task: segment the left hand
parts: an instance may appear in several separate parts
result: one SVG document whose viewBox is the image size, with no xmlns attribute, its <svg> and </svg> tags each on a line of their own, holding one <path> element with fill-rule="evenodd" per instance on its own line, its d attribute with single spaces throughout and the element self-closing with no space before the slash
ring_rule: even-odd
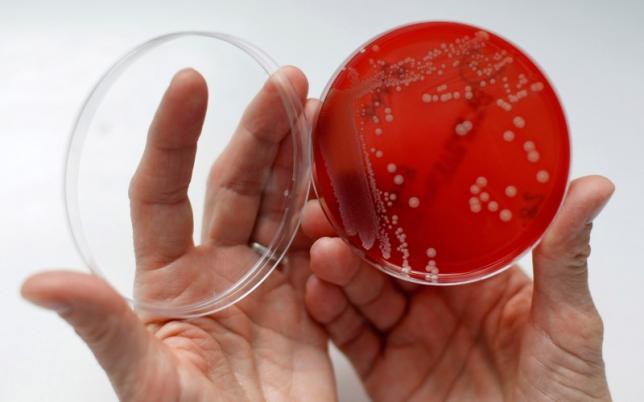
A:
<svg viewBox="0 0 644 402">
<path fill-rule="evenodd" d="M 303 289 L 309 270 L 309 249 L 312 241 L 300 233 L 293 244 L 283 271 L 274 271 L 264 283 L 239 303 L 220 312 L 193 319 L 179 319 L 138 316 L 110 286 L 96 276 L 67 272 L 50 272 L 37 275 L 27 280 L 22 290 L 24 297 L 39 305 L 56 311 L 70 324 L 89 346 L 109 377 L 121 401 L 189 402 L 206 401 L 333 401 L 336 397 L 334 377 L 327 351 L 327 336 L 305 311 Z M 273 79 L 269 80 L 248 107 L 232 140 L 213 167 L 208 184 L 202 245 L 194 246 L 192 211 L 187 191 L 207 104 L 207 84 L 195 70 L 183 70 L 176 75 L 166 92 L 150 129 L 146 149 L 130 188 L 131 209 L 137 266 L 135 292 L 140 299 L 199 300 L 222 284 L 236 278 L 258 255 L 248 246 L 251 241 L 265 242 L 273 221 L 270 211 L 276 198 L 262 193 L 274 180 L 283 180 L 287 167 L 280 158 L 288 157 L 289 123 Z M 295 68 L 283 68 L 276 74 L 283 74 L 295 88 L 302 102 L 306 102 L 307 82 L 303 74 Z M 314 104 L 309 102 L 306 113 L 311 113 Z"/>
</svg>

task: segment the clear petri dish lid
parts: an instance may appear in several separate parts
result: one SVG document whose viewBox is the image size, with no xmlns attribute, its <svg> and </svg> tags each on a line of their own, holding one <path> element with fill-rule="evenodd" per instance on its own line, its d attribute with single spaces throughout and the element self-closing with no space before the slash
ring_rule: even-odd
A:
<svg viewBox="0 0 644 402">
<path fill-rule="evenodd" d="M 298 230 L 301 209 L 308 195 L 310 160 L 310 126 L 303 112 L 306 87 L 289 69 L 280 69 L 270 57 L 252 44 L 223 33 L 184 32 L 160 36 L 137 47 L 118 60 L 103 76 L 86 99 L 73 129 L 66 157 L 64 189 L 67 219 L 76 247 L 89 270 L 102 277 L 144 314 L 180 317 L 197 316 L 215 312 L 241 300 L 275 270 L 288 269 L 286 253 Z M 198 147 L 194 146 L 199 131 Z"/>
</svg>

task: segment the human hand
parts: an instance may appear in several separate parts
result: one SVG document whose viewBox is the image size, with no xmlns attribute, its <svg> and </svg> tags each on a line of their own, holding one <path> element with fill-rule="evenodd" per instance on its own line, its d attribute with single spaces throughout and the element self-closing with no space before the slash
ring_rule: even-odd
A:
<svg viewBox="0 0 644 402">
<path fill-rule="evenodd" d="M 69 322 L 88 345 L 108 375 L 121 401 L 279 401 L 292 400 L 323 401 L 335 399 L 335 383 L 327 351 L 327 337 L 321 328 L 309 318 L 304 308 L 303 289 L 308 273 L 310 240 L 300 233 L 293 243 L 282 271 L 273 272 L 265 282 L 241 302 L 218 313 L 191 319 L 170 319 L 135 314 L 118 294 L 99 277 L 71 272 L 50 272 L 36 275 L 27 280 L 22 289 L 23 296 L 36 304 L 56 311 Z M 130 187 L 131 210 L 137 264 L 135 294 L 139 299 L 172 300 L 196 300 L 239 275 L 258 255 L 248 246 L 252 240 L 265 244 L 274 222 L 270 212 L 277 200 L 262 192 L 274 180 L 283 180 L 289 169 L 287 164 L 289 123 L 274 80 L 269 81 L 248 107 L 231 142 L 212 168 L 208 184 L 201 246 L 193 245 L 193 218 L 187 191 L 193 168 L 197 143 L 206 111 L 208 94 L 205 80 L 195 70 L 183 70 L 176 75 L 166 92 L 151 126 L 145 151 Z M 293 67 L 278 71 L 291 82 L 302 102 L 306 102 L 307 84 L 304 75 Z M 312 113 L 313 104 L 308 102 L 305 113 Z"/>
<path fill-rule="evenodd" d="M 533 254 L 534 283 L 516 266 L 490 279 L 472 284 L 452 287 L 420 287 L 403 283 L 385 275 L 356 257 L 342 240 L 334 236 L 334 231 L 326 221 L 318 204 L 310 205 L 303 224 L 304 232 L 317 239 L 311 250 L 311 268 L 314 273 L 306 283 L 306 304 L 311 315 L 324 326 L 334 342 L 351 361 L 371 397 L 377 401 L 610 401 L 610 396 L 606 380 L 602 352 L 603 324 L 590 295 L 587 276 L 587 261 L 590 251 L 589 240 L 592 223 L 614 191 L 614 185 L 604 177 L 590 176 L 573 181 L 562 208 Z"/>
</svg>

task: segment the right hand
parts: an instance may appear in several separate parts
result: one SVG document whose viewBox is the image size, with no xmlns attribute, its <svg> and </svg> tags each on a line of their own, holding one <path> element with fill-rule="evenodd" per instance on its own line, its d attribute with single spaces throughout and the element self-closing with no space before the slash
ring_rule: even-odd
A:
<svg viewBox="0 0 644 402">
<path fill-rule="evenodd" d="M 359 259 L 341 239 L 337 238 L 329 223 L 324 227 L 315 219 L 302 222 L 306 233 L 317 239 L 311 250 L 311 268 L 313 272 L 306 285 L 306 304 L 311 315 L 324 326 L 333 341 L 352 363 L 374 401 L 581 401 L 610 401 L 602 356 L 602 321 L 593 303 L 588 286 L 587 262 L 591 222 L 607 202 L 614 189 L 613 184 L 603 177 L 591 176 L 573 181 L 562 208 L 539 245 L 533 252 L 534 283 L 516 266 L 492 278 L 469 285 L 444 287 L 410 286 L 386 275 Z"/>
</svg>

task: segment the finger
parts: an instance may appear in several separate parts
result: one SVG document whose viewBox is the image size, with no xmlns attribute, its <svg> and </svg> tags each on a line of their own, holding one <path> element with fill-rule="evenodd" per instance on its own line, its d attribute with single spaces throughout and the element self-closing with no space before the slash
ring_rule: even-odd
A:
<svg viewBox="0 0 644 402">
<path fill-rule="evenodd" d="M 302 216 L 302 230 L 305 236 L 312 240 L 316 240 L 322 237 L 333 237 L 338 235 L 324 212 L 318 199 L 311 199 L 304 205 Z M 400 280 L 395 280 L 393 283 L 395 287 L 405 293 L 409 293 L 418 289 L 420 285 L 413 283 Z"/>
<path fill-rule="evenodd" d="M 266 185 L 262 192 L 260 208 L 255 226 L 253 230 L 252 239 L 262 244 L 270 244 L 279 226 L 283 224 L 285 212 L 289 207 L 289 203 L 297 204 L 305 201 L 306 194 L 291 191 L 294 167 L 293 142 L 292 137 L 288 136 L 281 143 Z M 304 122 L 310 122 L 319 107 L 319 101 L 315 99 L 309 99 L 305 107 Z M 310 239 L 298 234 L 291 245 L 290 250 L 309 249 L 312 243 Z M 292 219 L 300 219 L 299 215 L 294 215 Z"/>
<path fill-rule="evenodd" d="M 137 266 L 144 269 L 153 269 L 168 264 L 183 254 L 192 245 L 193 223 L 191 207 L 188 199 L 187 192 L 191 178 L 197 143 L 202 127 L 208 102 L 207 85 L 202 76 L 194 70 L 186 69 L 177 73 L 165 93 L 150 128 L 144 153 L 130 185 L 131 210 Z"/>
<path fill-rule="evenodd" d="M 310 315 L 318 322 L 324 326 L 334 344 L 345 354 L 361 377 L 365 377 L 368 373 L 379 353 L 381 345 L 380 337 L 370 326 L 359 312 L 351 305 L 343 292 L 339 287 L 324 281 L 312 274 L 307 281 L 306 285 L 305 302 Z"/>
<path fill-rule="evenodd" d="M 252 233 L 260 205 L 262 192 L 268 179 L 281 142 L 290 131 L 292 120 L 283 103 L 283 97 L 293 93 L 296 103 L 304 105 L 308 88 L 307 80 L 301 71 L 293 67 L 284 67 L 273 74 L 245 111 L 236 132 L 225 150 L 213 166 L 209 179 L 204 218 L 205 223 L 203 237 L 224 245 L 247 244 Z"/>
<path fill-rule="evenodd" d="M 138 318 L 121 297 L 100 278 L 85 274 L 59 271 L 38 274 L 28 279 L 22 287 L 22 296 L 37 305 L 57 312 L 71 325 L 90 348 L 98 361 L 108 375 L 117 392 L 125 400 L 123 393 L 131 389 L 131 384 L 136 384 L 144 374 L 152 370 L 157 371 L 161 366 L 157 360 L 161 355 L 155 351 L 156 339 L 152 337 Z"/>
<path fill-rule="evenodd" d="M 406 293 L 412 293 L 414 292 L 423 286 L 418 284 L 402 280 L 396 280 L 393 282 L 395 286 L 403 292 Z"/>
<path fill-rule="evenodd" d="M 322 209 L 319 199 L 308 200 L 303 209 L 302 216 L 302 229 L 304 234 L 308 237 L 313 240 L 323 237 L 328 237 L 337 235 L 329 220 Z"/>
<path fill-rule="evenodd" d="M 598 176 L 589 176 L 572 181 L 567 195 L 559 212 L 537 248 L 533 252 L 535 299 L 534 309 L 558 310 L 563 304 L 579 308 L 594 308 L 588 285 L 588 275 L 587 262 L 590 252 L 589 240 L 593 220 L 600 212 L 606 204 L 614 191 L 614 186 L 608 179 Z"/>
<path fill-rule="evenodd" d="M 356 307 L 373 326 L 382 331 L 386 331 L 396 324 L 403 314 L 406 306 L 406 298 L 398 289 L 394 287 L 390 279 L 355 255 L 347 244 L 339 238 L 331 238 L 325 237 L 316 241 L 311 248 L 311 269 L 317 276 L 323 280 L 340 287 L 351 304 Z"/>
</svg>

